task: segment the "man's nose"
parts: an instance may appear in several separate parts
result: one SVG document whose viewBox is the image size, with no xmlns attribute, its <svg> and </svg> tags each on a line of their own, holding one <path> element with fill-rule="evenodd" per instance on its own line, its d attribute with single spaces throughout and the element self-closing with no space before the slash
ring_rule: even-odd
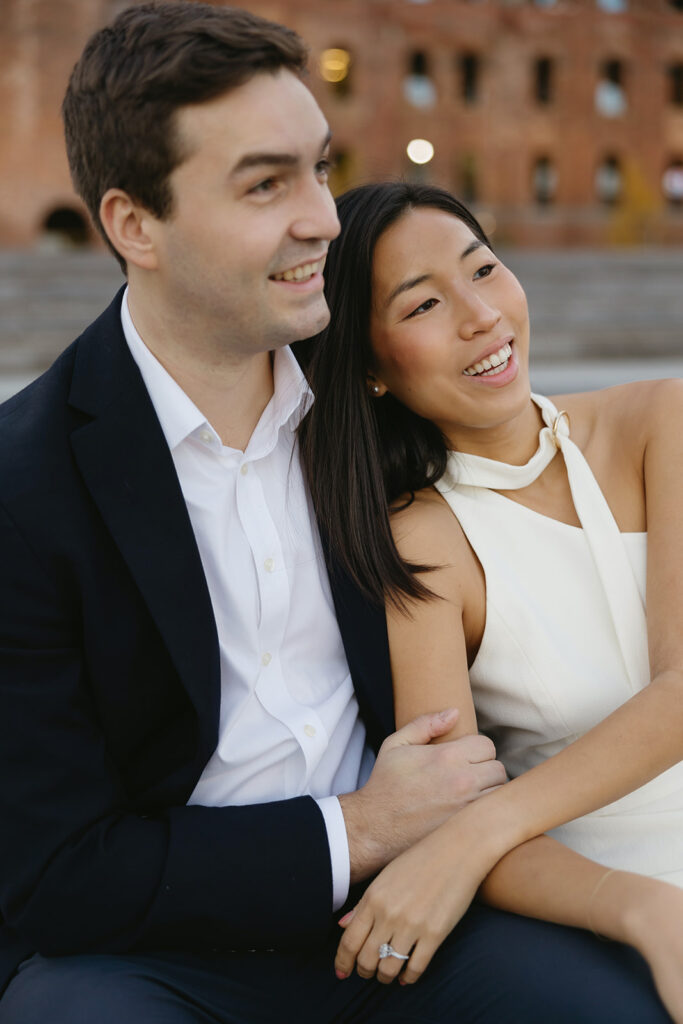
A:
<svg viewBox="0 0 683 1024">
<path fill-rule="evenodd" d="M 299 207 L 290 229 L 292 236 L 300 240 L 315 239 L 330 241 L 337 237 L 341 229 L 336 210 L 335 202 L 329 189 L 326 184 L 320 182 L 316 178 L 306 187 L 302 191 L 299 200 Z"/>
</svg>

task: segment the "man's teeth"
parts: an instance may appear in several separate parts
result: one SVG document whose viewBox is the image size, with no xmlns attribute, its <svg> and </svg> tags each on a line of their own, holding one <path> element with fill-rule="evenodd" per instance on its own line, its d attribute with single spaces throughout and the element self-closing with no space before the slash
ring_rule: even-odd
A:
<svg viewBox="0 0 683 1024">
<path fill-rule="evenodd" d="M 502 372 L 507 366 L 512 351 L 510 343 L 506 343 L 497 352 L 470 366 L 463 371 L 465 375 L 471 376 L 476 375 L 481 375 L 492 376 Z"/>
<path fill-rule="evenodd" d="M 309 278 L 321 270 L 324 264 L 324 260 L 320 260 L 313 263 L 307 263 L 281 273 L 273 275 L 273 280 L 278 281 L 301 281 Z"/>
</svg>

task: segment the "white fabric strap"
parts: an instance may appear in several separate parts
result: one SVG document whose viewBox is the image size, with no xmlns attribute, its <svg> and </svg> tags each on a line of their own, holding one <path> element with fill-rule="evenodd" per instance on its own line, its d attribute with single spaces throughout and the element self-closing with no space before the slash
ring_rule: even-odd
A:
<svg viewBox="0 0 683 1024">
<path fill-rule="evenodd" d="M 633 693 L 640 689 L 639 681 L 649 677 L 649 662 L 645 630 L 636 630 L 628 625 L 645 618 L 645 611 L 618 526 L 583 454 L 569 436 L 569 422 L 566 414 L 560 414 L 548 397 L 532 394 L 532 399 L 541 411 L 546 426 L 540 430 L 538 450 L 524 466 L 516 466 L 461 452 L 453 452 L 449 459 L 448 480 L 444 479 L 444 489 L 454 486 L 473 486 L 499 490 L 520 489 L 529 485 L 543 472 L 559 449 L 564 458 L 575 509 L 585 535 L 605 593 L 622 655 L 625 671 Z"/>
</svg>

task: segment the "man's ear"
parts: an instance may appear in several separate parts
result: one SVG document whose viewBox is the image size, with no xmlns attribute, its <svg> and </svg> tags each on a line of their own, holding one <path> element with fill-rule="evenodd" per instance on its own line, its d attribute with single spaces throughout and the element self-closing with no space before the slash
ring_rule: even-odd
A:
<svg viewBox="0 0 683 1024">
<path fill-rule="evenodd" d="M 149 229 L 155 219 L 152 214 L 133 200 L 124 190 L 113 188 L 107 191 L 102 198 L 99 211 L 101 222 L 109 240 L 113 246 L 126 262 L 150 270 L 157 269 L 158 262 L 152 234 Z"/>
<path fill-rule="evenodd" d="M 368 372 L 366 379 L 367 387 L 369 392 L 372 397 L 382 397 L 389 391 L 385 384 L 381 381 L 373 374 Z"/>
</svg>

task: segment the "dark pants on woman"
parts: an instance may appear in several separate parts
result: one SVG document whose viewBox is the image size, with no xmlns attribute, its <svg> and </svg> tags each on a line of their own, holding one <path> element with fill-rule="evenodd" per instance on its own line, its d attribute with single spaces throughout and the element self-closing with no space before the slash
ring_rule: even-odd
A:
<svg viewBox="0 0 683 1024">
<path fill-rule="evenodd" d="M 671 1021 L 658 999 L 646 964 L 635 951 L 618 944 L 601 942 L 590 934 L 477 907 L 471 910 L 440 950 L 423 978 L 414 986 L 383 985 L 354 976 L 339 982 L 332 971 L 336 939 L 313 953 L 192 954 L 176 953 L 74 956 L 50 959 L 36 956 L 23 963 L 0 1003 L 0 1024 L 289 1024 L 346 1024 L 369 1021 L 373 1024 L 586 1024 L 661 1024 Z"/>
</svg>

